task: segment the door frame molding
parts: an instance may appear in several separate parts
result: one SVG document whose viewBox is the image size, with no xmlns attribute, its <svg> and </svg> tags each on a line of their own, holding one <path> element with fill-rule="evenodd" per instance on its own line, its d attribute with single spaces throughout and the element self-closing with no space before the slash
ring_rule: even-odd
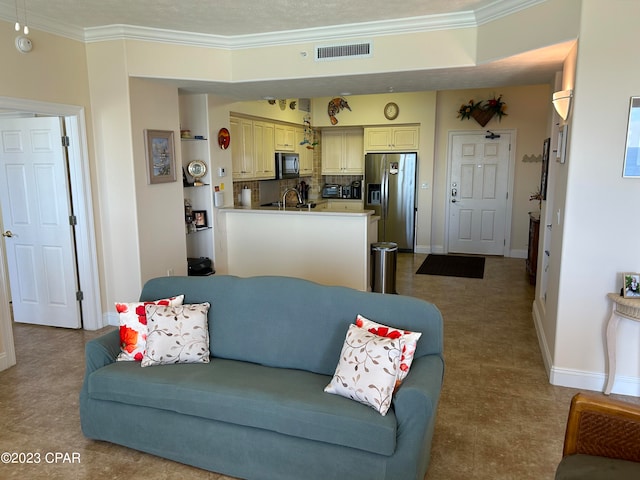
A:
<svg viewBox="0 0 640 480">
<path fill-rule="evenodd" d="M 509 134 L 511 137 L 508 167 L 508 179 L 507 188 L 508 196 L 506 204 L 505 217 L 505 244 L 503 250 L 503 256 L 510 257 L 511 247 L 511 232 L 513 205 L 513 195 L 515 179 L 515 155 L 516 149 L 517 129 L 492 129 L 491 131 L 497 135 L 505 134 Z M 486 135 L 486 131 L 472 130 L 449 130 L 448 135 L 447 168 L 445 195 L 445 217 L 444 242 L 443 249 L 445 254 L 449 253 L 449 218 L 450 212 L 449 187 L 451 184 L 451 178 L 453 146 L 453 140 L 455 136 L 470 135 Z"/>
<path fill-rule="evenodd" d="M 105 326 L 102 316 L 99 275 L 91 185 L 85 111 L 84 107 L 73 105 L 60 104 L 0 96 L 0 109 L 14 110 L 17 112 L 42 114 L 63 117 L 68 136 L 77 140 L 72 142 L 68 150 L 70 187 L 73 193 L 72 198 L 74 213 L 78 219 L 76 230 L 76 252 L 78 273 L 84 297 L 82 301 L 83 329 L 96 330 Z M 5 263 L 3 260 L 0 264 L 0 295 L 0 314 L 7 319 L 10 335 L 11 331 L 8 300 L 8 276 Z M 0 325 L 3 336 L 7 332 L 6 326 Z"/>
</svg>

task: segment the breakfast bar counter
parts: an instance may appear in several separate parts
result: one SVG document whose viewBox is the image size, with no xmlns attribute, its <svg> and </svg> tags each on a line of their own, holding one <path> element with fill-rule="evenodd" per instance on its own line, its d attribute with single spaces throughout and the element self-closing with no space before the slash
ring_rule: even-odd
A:
<svg viewBox="0 0 640 480">
<path fill-rule="evenodd" d="M 369 274 L 370 262 L 370 244 L 377 242 L 377 222 L 379 218 L 370 210 L 332 210 L 324 208 L 300 209 L 293 207 L 287 209 L 237 207 L 219 209 L 226 240 L 225 251 L 228 274 L 244 277 L 260 275 L 279 275 L 303 278 L 323 284 L 346 286 L 364 291 L 370 290 Z"/>
</svg>

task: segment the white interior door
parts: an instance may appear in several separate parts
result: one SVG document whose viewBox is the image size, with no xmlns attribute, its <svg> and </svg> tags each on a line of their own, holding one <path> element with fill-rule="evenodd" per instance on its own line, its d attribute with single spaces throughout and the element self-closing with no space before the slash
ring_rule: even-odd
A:
<svg viewBox="0 0 640 480">
<path fill-rule="evenodd" d="M 507 203 L 511 134 L 501 134 L 499 138 L 491 139 L 482 134 L 464 134 L 454 135 L 452 141 L 450 183 L 448 187 L 449 211 L 448 252 L 453 253 L 484 254 L 489 255 L 504 255 L 505 246 Z"/>
<path fill-rule="evenodd" d="M 14 318 L 18 322 L 73 328 L 81 328 L 80 306 L 75 296 L 78 292 L 73 231 L 69 221 L 70 209 L 66 155 L 61 143 L 61 119 L 56 117 L 0 119 L 0 201 L 2 208 L 3 232 Z"/>
</svg>

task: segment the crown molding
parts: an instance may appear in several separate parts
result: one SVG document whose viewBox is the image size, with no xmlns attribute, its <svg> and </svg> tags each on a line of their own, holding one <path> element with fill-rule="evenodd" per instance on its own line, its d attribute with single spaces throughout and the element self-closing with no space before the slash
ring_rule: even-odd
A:
<svg viewBox="0 0 640 480">
<path fill-rule="evenodd" d="M 546 2 L 548 0 L 502 0 L 500 1 L 496 1 L 488 5 L 478 8 L 475 12 L 477 20 L 477 25 L 481 25 L 529 8 Z"/>
<path fill-rule="evenodd" d="M 34 12 L 29 12 L 29 28 L 39 30 L 86 43 L 128 39 L 233 50 L 246 48 L 303 43 L 324 42 L 341 39 L 406 34 L 451 29 L 472 28 L 545 2 L 547 0 L 497 0 L 492 3 L 475 11 L 467 11 L 448 14 L 432 15 L 325 27 L 233 36 L 226 36 L 162 29 L 120 24 L 86 28 L 81 28 L 66 24 L 55 22 Z M 15 8 L 0 3 L 0 18 L 11 23 L 15 22 Z"/>
<path fill-rule="evenodd" d="M 88 43 L 121 39 L 129 39 L 229 49 L 238 49 L 299 43 L 322 42 L 339 39 L 403 34 L 439 30 L 473 27 L 477 25 L 474 14 L 470 11 L 454 14 L 436 15 L 351 24 L 267 33 L 232 36 L 224 36 L 124 25 L 110 25 L 85 29 L 84 41 Z"/>
</svg>

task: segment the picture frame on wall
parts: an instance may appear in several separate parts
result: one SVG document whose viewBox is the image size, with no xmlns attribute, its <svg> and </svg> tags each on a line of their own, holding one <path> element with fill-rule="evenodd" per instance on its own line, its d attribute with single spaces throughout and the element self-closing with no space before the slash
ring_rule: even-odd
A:
<svg viewBox="0 0 640 480">
<path fill-rule="evenodd" d="M 207 228 L 208 226 L 207 218 L 207 214 L 206 210 L 193 210 L 192 215 L 193 213 L 193 221 L 195 225 L 196 229 L 200 229 Z"/>
<path fill-rule="evenodd" d="M 556 154 L 556 161 L 562 164 L 564 164 L 566 160 L 566 154 L 568 135 L 568 125 L 560 125 L 558 132 L 558 138 Z"/>
<path fill-rule="evenodd" d="M 631 97 L 629 110 L 628 125 L 623 168 L 623 178 L 640 178 L 640 97 Z"/>
<path fill-rule="evenodd" d="M 172 182 L 176 182 L 175 159 L 174 136 L 174 131 L 156 130 L 145 130 L 145 148 L 147 160 L 147 164 L 148 184 L 156 184 Z"/>
<path fill-rule="evenodd" d="M 623 273 L 623 298 L 631 298 L 640 299 L 640 273 Z"/>
<path fill-rule="evenodd" d="M 547 200 L 547 182 L 549 166 L 549 162 L 550 146 L 551 140 L 550 138 L 546 138 L 543 143 L 542 163 L 541 180 L 540 191 L 542 200 Z"/>
</svg>

